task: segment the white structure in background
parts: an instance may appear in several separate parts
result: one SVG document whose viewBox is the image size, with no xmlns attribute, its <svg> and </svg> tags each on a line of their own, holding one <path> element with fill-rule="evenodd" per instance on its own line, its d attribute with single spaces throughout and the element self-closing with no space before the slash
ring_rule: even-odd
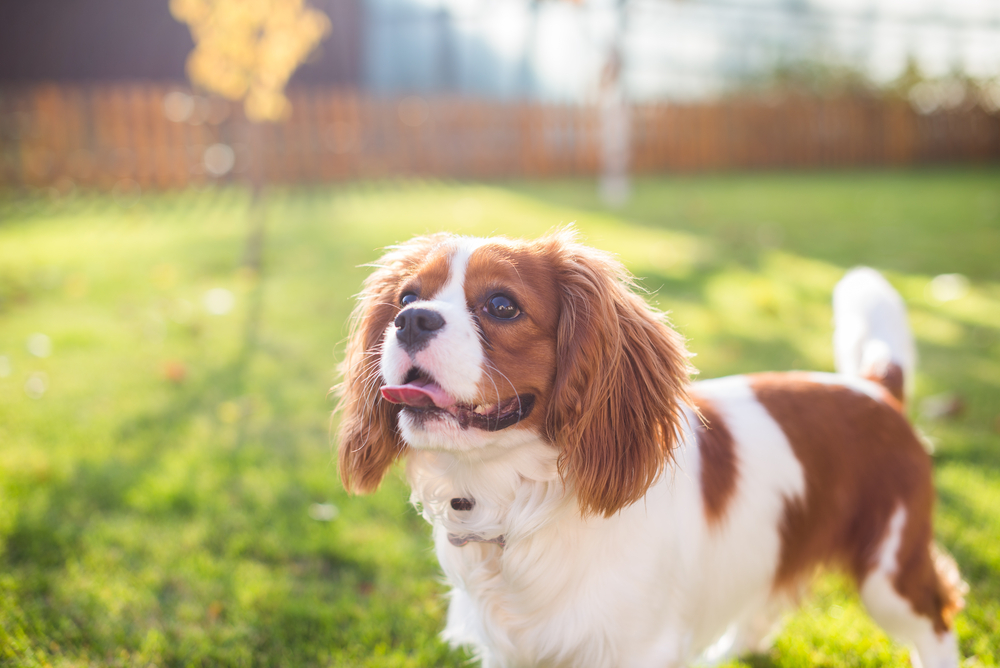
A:
<svg viewBox="0 0 1000 668">
<path fill-rule="evenodd" d="M 630 194 L 629 165 L 631 142 L 631 114 L 621 83 L 621 58 L 616 44 L 611 50 L 601 78 L 599 97 L 600 129 L 600 148 L 601 170 L 599 188 L 600 195 L 605 204 L 616 207 L 624 205 L 628 201 Z"/>
<path fill-rule="evenodd" d="M 632 103 L 707 99 L 799 64 L 848 66 L 879 82 L 888 82 L 902 74 L 911 58 L 925 75 L 938 80 L 915 86 L 910 99 L 924 113 L 962 103 L 967 90 L 957 72 L 988 80 L 986 102 L 1000 109 L 1000 0 L 781 0 L 588 0 L 553 2 L 533 0 L 362 0 L 366 6 L 364 87 L 378 94 L 408 96 L 400 108 L 402 122 L 418 126 L 426 111 L 408 102 L 429 94 L 483 97 L 499 100 L 534 100 L 597 104 L 600 111 L 601 197 L 613 207 L 628 201 Z M 191 112 L 177 103 L 176 114 Z"/>
<path fill-rule="evenodd" d="M 595 101 L 600 93 L 599 81 L 609 44 L 616 41 L 624 64 L 620 85 L 629 101 L 703 99 L 724 93 L 727 89 L 798 62 L 823 62 L 853 67 L 882 83 L 902 74 L 910 57 L 929 78 L 946 78 L 958 70 L 977 78 L 995 78 L 1000 71 L 1000 0 L 700 0 L 583 0 L 579 2 L 541 2 L 530 0 L 365 0 L 365 88 L 384 95 L 448 93 L 505 100 L 525 98 L 578 103 Z M 619 23 L 628 12 L 627 31 Z"/>
</svg>

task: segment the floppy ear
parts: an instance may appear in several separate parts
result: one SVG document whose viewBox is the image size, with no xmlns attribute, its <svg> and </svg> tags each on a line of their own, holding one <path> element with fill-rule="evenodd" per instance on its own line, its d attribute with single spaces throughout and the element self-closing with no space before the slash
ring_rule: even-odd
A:
<svg viewBox="0 0 1000 668">
<path fill-rule="evenodd" d="M 610 516 L 641 498 L 671 460 L 684 405 L 689 404 L 686 388 L 692 371 L 682 337 L 666 325 L 666 318 L 633 292 L 634 280 L 624 267 L 610 255 L 573 243 L 569 233 L 557 234 L 551 241 L 562 297 L 557 339 L 557 372 L 546 424 L 548 438 L 560 448 L 560 471 L 576 492 L 582 513 Z"/>
<path fill-rule="evenodd" d="M 398 405 L 385 401 L 379 392 L 383 382 L 379 366 L 383 336 L 399 310 L 397 293 L 401 284 L 415 271 L 431 249 L 448 237 L 439 234 L 415 238 L 391 249 L 373 265 L 376 269 L 366 280 L 353 313 L 345 358 L 340 367 L 342 380 L 336 389 L 340 395 L 337 410 L 340 414 L 339 441 L 339 471 L 344 486 L 349 492 L 366 493 L 376 490 L 392 463 L 406 450 L 397 430 Z"/>
</svg>

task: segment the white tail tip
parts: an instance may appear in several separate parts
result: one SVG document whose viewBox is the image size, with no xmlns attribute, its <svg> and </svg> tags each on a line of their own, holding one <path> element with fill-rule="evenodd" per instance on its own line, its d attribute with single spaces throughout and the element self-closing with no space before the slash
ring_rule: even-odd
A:
<svg viewBox="0 0 1000 668">
<path fill-rule="evenodd" d="M 893 365 L 899 368 L 907 386 L 912 383 L 915 370 L 915 347 L 903 300 L 896 290 L 875 270 L 864 266 L 849 271 L 835 288 L 833 298 L 835 331 L 834 336 L 835 365 L 837 372 L 853 376 L 882 378 Z"/>
</svg>

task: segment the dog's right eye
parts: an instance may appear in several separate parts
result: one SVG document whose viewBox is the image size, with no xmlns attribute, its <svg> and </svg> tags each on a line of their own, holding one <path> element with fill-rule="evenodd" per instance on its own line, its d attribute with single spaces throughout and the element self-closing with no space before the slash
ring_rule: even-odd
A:
<svg viewBox="0 0 1000 668">
<path fill-rule="evenodd" d="M 519 315 L 520 311 L 515 302 L 505 295 L 499 293 L 490 297 L 487 302 L 485 309 L 489 314 L 496 318 L 506 320 L 513 319 Z"/>
<path fill-rule="evenodd" d="M 417 301 L 419 298 L 415 293 L 411 292 L 407 292 L 402 295 L 400 299 L 400 303 L 401 307 L 405 307 Z"/>
</svg>

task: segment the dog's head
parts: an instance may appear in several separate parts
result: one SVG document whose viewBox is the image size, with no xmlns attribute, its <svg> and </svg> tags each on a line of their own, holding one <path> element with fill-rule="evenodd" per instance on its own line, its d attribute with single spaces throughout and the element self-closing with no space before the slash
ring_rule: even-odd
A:
<svg viewBox="0 0 1000 668">
<path fill-rule="evenodd" d="M 607 254 L 576 243 L 571 231 L 563 230 L 534 241 L 514 241 L 502 238 L 476 239 L 441 234 L 419 237 L 393 248 L 379 260 L 360 297 L 342 370 L 339 460 L 342 480 L 351 492 L 374 491 L 393 461 L 409 448 L 445 450 L 485 458 L 491 450 L 541 438 L 558 449 L 560 472 L 578 499 L 582 513 L 610 515 L 641 498 L 666 465 L 675 442 L 690 370 L 682 339 L 633 290 L 632 278 L 620 263 Z"/>
</svg>

